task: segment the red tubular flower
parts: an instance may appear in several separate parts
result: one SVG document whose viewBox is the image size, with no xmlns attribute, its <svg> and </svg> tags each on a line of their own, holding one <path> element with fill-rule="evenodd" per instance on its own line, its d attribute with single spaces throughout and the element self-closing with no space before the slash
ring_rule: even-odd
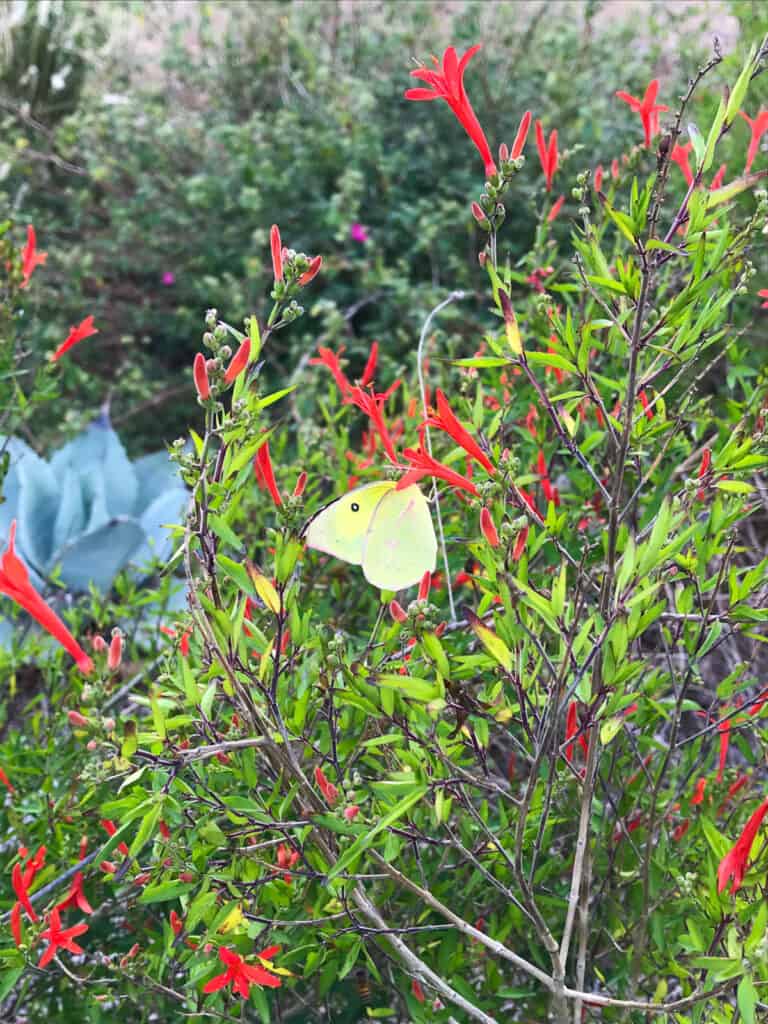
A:
<svg viewBox="0 0 768 1024">
<path fill-rule="evenodd" d="M 766 799 L 751 816 L 737 841 L 725 857 L 721 860 L 718 870 L 718 892 L 722 892 L 731 878 L 732 882 L 730 891 L 731 895 L 735 894 L 741 886 L 746 872 L 750 851 L 763 819 L 768 811 L 768 799 Z"/>
<path fill-rule="evenodd" d="M 91 659 L 77 642 L 61 620 L 31 585 L 26 567 L 15 552 L 16 519 L 11 524 L 9 532 L 8 546 L 0 558 L 0 593 L 4 594 L 16 603 L 29 614 L 71 654 L 80 670 L 87 675 L 93 670 L 93 663 Z"/>
<path fill-rule="evenodd" d="M 228 384 L 232 383 L 241 373 L 247 366 L 250 358 L 251 342 L 250 338 L 246 337 L 241 344 L 232 359 L 224 375 L 224 382 Z"/>
<path fill-rule="evenodd" d="M 578 707 L 578 700 L 572 700 L 568 706 L 566 720 L 566 733 L 565 738 L 567 742 L 575 737 L 579 730 Z M 579 746 L 586 756 L 588 748 L 586 736 L 582 733 L 578 739 Z M 574 744 L 571 742 L 566 748 L 565 754 L 567 762 L 572 763 L 573 759 Z"/>
<path fill-rule="evenodd" d="M 690 819 L 686 818 L 673 830 L 673 840 L 678 843 L 685 835 L 689 829 L 690 825 Z"/>
<path fill-rule="evenodd" d="M 557 169 L 559 158 L 557 142 L 558 134 L 556 129 L 552 131 L 548 143 L 545 138 L 541 121 L 537 119 L 535 126 L 536 139 L 538 152 L 546 183 L 547 192 L 551 191 L 553 177 Z M 561 206 L 563 201 L 559 201 Z"/>
<path fill-rule="evenodd" d="M 691 806 L 694 806 L 702 803 L 704 798 L 704 792 L 706 785 L 706 777 L 700 777 L 697 782 L 694 794 L 691 798 L 690 802 Z"/>
<path fill-rule="evenodd" d="M 11 874 L 11 883 L 19 904 L 27 914 L 30 921 L 36 923 L 39 919 L 30 901 L 28 889 L 31 879 L 26 879 L 20 862 L 17 862 L 13 867 Z"/>
<path fill-rule="evenodd" d="M 43 252 L 38 253 L 36 249 L 36 233 L 33 225 L 28 225 L 27 230 L 27 242 L 22 252 L 22 272 L 23 278 L 20 287 L 23 289 L 27 287 L 32 274 L 37 266 L 44 265 L 47 259 L 47 253 Z"/>
<path fill-rule="evenodd" d="M 471 211 L 476 222 L 482 226 L 488 227 L 488 218 L 480 206 L 476 201 L 472 201 L 471 206 Z"/>
<path fill-rule="evenodd" d="M 254 459 L 254 471 L 258 485 L 262 488 L 266 488 L 269 492 L 276 506 L 283 506 L 282 498 L 278 489 L 275 478 L 269 450 L 269 444 L 266 440 L 258 450 Z"/>
<path fill-rule="evenodd" d="M 320 270 L 322 265 L 322 255 L 317 255 L 311 259 L 308 269 L 300 275 L 297 283 L 301 288 L 309 283 L 316 277 Z"/>
<path fill-rule="evenodd" d="M 451 409 L 442 390 L 437 389 L 436 394 L 437 413 L 431 416 L 425 421 L 425 425 L 433 427 L 446 433 L 491 475 L 495 474 L 495 468 L 488 458 L 474 439 L 462 425 Z"/>
<path fill-rule="evenodd" d="M 93 909 L 84 893 L 84 876 L 82 871 L 78 871 L 74 877 L 68 894 L 63 901 L 57 905 L 57 910 L 62 911 L 70 907 L 75 907 L 85 914 L 93 914 Z"/>
<path fill-rule="evenodd" d="M 652 420 L 654 416 L 653 411 L 651 407 L 645 390 L 640 390 L 638 397 L 647 419 Z"/>
<path fill-rule="evenodd" d="M 42 932 L 40 938 L 48 940 L 49 944 L 38 964 L 38 968 L 44 968 L 56 955 L 59 948 L 77 954 L 85 952 L 78 944 L 74 942 L 74 938 L 88 931 L 88 927 L 84 922 L 67 929 L 62 929 L 59 908 L 54 908 L 50 915 L 49 922 L 49 928 Z"/>
<path fill-rule="evenodd" d="M 351 387 L 349 393 L 344 401 L 359 408 L 368 415 L 381 440 L 388 458 L 394 465 L 398 462 L 392 439 L 384 419 L 383 408 L 386 401 L 400 383 L 399 380 L 382 394 L 370 393 L 359 387 Z"/>
<path fill-rule="evenodd" d="M 211 979 L 204 987 L 203 992 L 207 994 L 217 991 L 229 984 L 236 993 L 245 998 L 249 997 L 251 985 L 276 988 L 281 987 L 282 981 L 263 966 L 246 964 L 243 958 L 233 951 L 225 947 L 219 947 L 219 958 L 227 967 L 225 972 Z M 281 947 L 272 947 L 258 955 L 258 959 L 268 965 L 270 957 L 266 954 L 274 955 Z"/>
<path fill-rule="evenodd" d="M 280 232 L 277 225 L 273 224 L 270 231 L 270 244 L 274 278 L 275 282 L 283 280 L 283 270 L 282 247 Z"/>
<path fill-rule="evenodd" d="M 511 159 L 516 159 L 521 155 L 526 142 L 531 122 L 532 116 L 530 111 L 526 111 L 521 120 L 510 154 Z"/>
<path fill-rule="evenodd" d="M 16 946 L 21 946 L 22 938 L 21 903 L 16 902 L 12 908 L 10 915 L 11 932 Z"/>
<path fill-rule="evenodd" d="M 594 184 L 594 188 L 597 192 L 601 191 L 604 173 L 602 165 L 598 164 L 594 172 L 594 176 L 593 180 Z"/>
<path fill-rule="evenodd" d="M 205 356 L 198 351 L 193 362 L 193 377 L 196 390 L 200 399 L 204 401 L 210 399 L 210 387 L 207 366 Z"/>
<path fill-rule="evenodd" d="M 718 722 L 719 744 L 719 765 L 716 780 L 718 783 L 722 782 L 730 740 L 731 718 Z"/>
<path fill-rule="evenodd" d="M 56 361 L 67 352 L 75 345 L 86 338 L 100 332 L 93 325 L 94 318 L 92 315 L 87 317 L 76 327 L 71 327 L 70 332 L 66 339 L 56 350 L 51 357 L 52 361 Z"/>
<path fill-rule="evenodd" d="M 698 473 L 698 479 L 701 479 L 706 476 L 711 464 L 711 449 L 707 447 L 703 450 L 700 466 Z"/>
<path fill-rule="evenodd" d="M 694 174 L 691 168 L 689 158 L 693 148 L 693 144 L 689 142 L 682 146 L 678 144 L 674 146 L 670 155 L 670 160 L 678 165 L 684 176 L 687 185 L 691 185 L 694 179 Z"/>
<path fill-rule="evenodd" d="M 412 993 L 415 999 L 422 1005 L 425 1001 L 426 997 L 422 987 L 417 978 L 412 979 L 411 988 Z"/>
<path fill-rule="evenodd" d="M 345 349 L 343 345 L 336 354 L 330 349 L 318 346 L 319 358 L 314 358 L 309 360 L 310 365 L 325 365 L 330 371 L 341 393 L 346 396 L 351 390 L 352 386 L 340 366 L 339 359 Z"/>
<path fill-rule="evenodd" d="M 90 722 L 88 718 L 78 711 L 74 710 L 69 710 L 67 713 L 68 720 L 73 726 L 80 727 L 86 727 L 90 725 Z"/>
<path fill-rule="evenodd" d="M 642 99 L 637 98 L 623 91 L 617 91 L 615 95 L 628 104 L 632 110 L 640 115 L 644 133 L 645 146 L 650 148 L 652 137 L 658 132 L 658 114 L 669 109 L 667 105 L 659 105 L 655 103 L 659 87 L 659 80 L 655 79 L 650 82 Z"/>
<path fill-rule="evenodd" d="M 339 793 L 337 787 L 328 780 L 320 766 L 317 766 L 314 773 L 316 782 L 329 806 L 333 807 L 338 799 Z"/>
<path fill-rule="evenodd" d="M 171 910 L 169 917 L 169 923 L 175 935 L 179 935 L 183 929 L 183 921 L 175 910 Z"/>
<path fill-rule="evenodd" d="M 710 191 L 714 191 L 722 186 L 725 175 L 728 166 L 724 163 L 719 168 L 712 180 L 710 187 Z"/>
<path fill-rule="evenodd" d="M 0 767 L 0 783 L 5 786 L 8 791 L 12 794 L 15 792 L 15 787 L 13 786 L 4 770 Z"/>
<path fill-rule="evenodd" d="M 768 289 L 762 289 L 757 292 L 758 297 L 768 300 Z M 761 308 L 768 308 L 768 301 L 766 301 L 761 304 Z"/>
<path fill-rule="evenodd" d="M 559 214 L 565 201 L 565 195 L 561 195 L 552 206 L 547 216 L 547 223 L 553 222 Z"/>
<path fill-rule="evenodd" d="M 617 158 L 614 158 L 611 163 L 611 175 L 613 180 L 617 180 L 619 177 L 619 162 Z"/>
<path fill-rule="evenodd" d="M 408 470 L 398 483 L 397 489 L 401 490 L 429 475 L 444 480 L 452 486 L 460 488 L 467 491 L 474 496 L 479 497 L 478 491 L 470 480 L 445 466 L 430 456 L 423 449 L 416 450 L 408 448 L 403 453 L 410 465 Z"/>
<path fill-rule="evenodd" d="M 744 120 L 749 124 L 751 132 L 751 137 L 745 165 L 745 174 L 750 171 L 755 158 L 758 152 L 761 138 L 768 128 L 768 110 L 761 110 L 753 120 L 747 114 L 742 111 L 740 113 Z"/>
<path fill-rule="evenodd" d="M 110 838 L 117 832 L 117 828 L 113 821 L 108 819 L 102 819 L 100 823 L 107 833 Z M 121 842 L 117 848 L 124 856 L 128 856 L 129 852 L 129 848 L 125 842 Z"/>
<path fill-rule="evenodd" d="M 360 387 L 365 387 L 373 381 L 375 374 L 377 364 L 378 352 L 378 341 L 373 341 L 360 383 Z"/>
<path fill-rule="evenodd" d="M 483 158 L 486 177 L 491 177 L 497 173 L 486 136 L 474 112 L 464 87 L 464 75 L 467 64 L 477 51 L 481 48 L 479 44 L 469 48 L 459 61 L 455 48 L 451 46 L 446 49 L 443 56 L 442 69 L 435 58 L 436 71 L 421 67 L 411 72 L 411 76 L 426 82 L 430 88 L 412 88 L 405 92 L 405 99 L 418 101 L 445 100 Z"/>
<path fill-rule="evenodd" d="M 432 574 L 429 570 L 424 573 L 420 582 L 417 596 L 417 600 L 421 601 L 427 599 L 429 595 L 432 583 Z"/>
</svg>

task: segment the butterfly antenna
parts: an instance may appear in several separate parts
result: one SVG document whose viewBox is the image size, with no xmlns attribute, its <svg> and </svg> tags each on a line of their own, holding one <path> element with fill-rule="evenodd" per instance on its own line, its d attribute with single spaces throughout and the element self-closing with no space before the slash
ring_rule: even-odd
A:
<svg viewBox="0 0 768 1024">
<path fill-rule="evenodd" d="M 417 368 L 420 393 L 424 418 L 425 422 L 429 417 L 426 398 L 426 388 L 423 368 L 424 350 L 428 333 L 434 317 L 451 303 L 466 298 L 466 292 L 457 290 L 452 292 L 429 313 L 422 328 L 417 351 Z M 432 494 L 435 504 L 437 519 L 439 540 L 442 552 L 452 623 L 457 621 L 445 538 L 441 514 L 437 484 L 433 478 L 432 485 Z M 432 457 L 432 446 L 429 426 L 425 425 L 427 452 Z"/>
</svg>

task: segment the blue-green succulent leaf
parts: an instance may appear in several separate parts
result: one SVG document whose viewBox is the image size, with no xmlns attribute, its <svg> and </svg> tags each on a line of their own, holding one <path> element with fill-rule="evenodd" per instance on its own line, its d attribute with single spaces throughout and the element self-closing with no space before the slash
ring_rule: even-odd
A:
<svg viewBox="0 0 768 1024">
<path fill-rule="evenodd" d="M 64 468 L 60 477 L 61 491 L 61 498 L 53 528 L 52 547 L 53 553 L 57 552 L 66 544 L 77 537 L 84 530 L 86 523 L 86 516 L 80 476 L 70 468 Z"/>
<path fill-rule="evenodd" d="M 49 561 L 53 544 L 53 530 L 60 499 L 59 486 L 54 472 L 46 462 L 29 449 L 16 462 L 19 488 L 16 516 L 17 520 L 17 540 L 19 552 L 29 566 L 43 572 Z"/>
<path fill-rule="evenodd" d="M 133 468 L 117 435 L 110 425 L 106 414 L 102 414 L 80 435 L 61 448 L 52 456 L 51 467 L 58 474 L 68 466 L 84 478 L 83 491 L 89 504 L 98 500 L 99 490 L 97 480 L 103 479 L 104 485 L 101 493 L 104 497 L 109 516 L 133 514 L 138 492 L 138 482 Z M 89 524 L 94 522 L 94 516 L 90 515 Z"/>
<path fill-rule="evenodd" d="M 124 517 L 113 519 L 96 529 L 81 535 L 57 553 L 55 561 L 60 567 L 60 578 L 71 591 L 86 591 L 91 583 L 102 593 L 108 592 L 115 577 L 122 567 L 128 563 L 132 555 L 144 540 L 144 532 L 137 521 Z"/>
<path fill-rule="evenodd" d="M 4 500 L 0 505 L 0 541 L 4 546 L 7 542 L 10 525 L 14 518 L 17 518 L 20 489 L 20 483 L 17 463 L 26 453 L 33 452 L 26 443 L 19 439 L 0 435 L 0 453 L 7 451 L 10 457 L 9 467 L 0 489 Z"/>
<path fill-rule="evenodd" d="M 163 450 L 143 456 L 133 462 L 133 467 L 138 483 L 138 492 L 136 501 L 135 514 L 139 516 L 159 497 L 165 492 L 181 485 L 176 464 L 171 461 L 167 452 Z"/>
<path fill-rule="evenodd" d="M 167 527 L 181 521 L 190 496 L 183 487 L 178 486 L 158 496 L 140 517 L 140 522 L 145 534 L 145 542 L 132 558 L 132 563 L 141 570 L 154 560 L 165 562 L 173 551 L 174 539 Z"/>
</svg>

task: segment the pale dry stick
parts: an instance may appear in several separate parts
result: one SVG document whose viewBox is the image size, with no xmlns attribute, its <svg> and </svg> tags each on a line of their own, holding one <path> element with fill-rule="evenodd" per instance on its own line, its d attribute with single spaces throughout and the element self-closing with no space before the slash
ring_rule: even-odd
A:
<svg viewBox="0 0 768 1024">
<path fill-rule="evenodd" d="M 413 893 L 442 916 L 453 923 L 460 933 L 482 945 L 501 958 L 506 960 L 538 981 L 550 992 L 556 992 L 556 981 L 545 972 L 455 914 L 428 891 L 411 880 L 373 850 L 372 855 L 386 873 L 403 887 Z M 657 1003 L 638 1000 L 625 1000 L 565 987 L 563 993 L 565 997 L 598 1006 L 614 1007 L 622 1009 L 634 1009 L 654 1013 L 667 1013 L 684 1009 L 698 1002 L 716 997 L 735 985 L 732 980 L 707 991 L 694 993 L 689 996 L 666 1003 Z"/>
<path fill-rule="evenodd" d="M 180 752 L 178 759 L 184 765 L 199 760 L 209 759 L 222 753 L 250 748 L 264 745 L 268 741 L 262 736 L 236 740 L 224 741 L 219 743 L 198 747 L 194 749 Z"/>
<path fill-rule="evenodd" d="M 451 303 L 465 298 L 467 294 L 463 291 L 457 290 L 452 292 L 429 313 L 422 327 L 417 352 L 417 372 L 424 419 L 428 419 L 429 415 L 426 398 L 426 388 L 423 367 L 424 348 L 428 331 L 435 316 Z M 451 579 L 437 486 L 433 480 L 433 489 L 440 542 L 442 551 L 451 617 L 451 621 L 456 621 L 456 611 L 453 597 Z M 428 455 L 432 456 L 432 450 L 429 426 L 425 426 L 425 432 Z"/>
<path fill-rule="evenodd" d="M 375 906 L 371 903 L 359 884 L 352 891 L 352 898 L 364 915 L 379 928 L 388 929 L 386 940 L 397 953 L 401 960 L 410 970 L 413 976 L 423 980 L 427 985 L 433 988 L 443 997 L 461 1009 L 473 1020 L 486 1024 L 498 1024 L 497 1020 L 472 1004 L 427 966 L 397 935 L 390 932 L 386 923 Z"/>
</svg>

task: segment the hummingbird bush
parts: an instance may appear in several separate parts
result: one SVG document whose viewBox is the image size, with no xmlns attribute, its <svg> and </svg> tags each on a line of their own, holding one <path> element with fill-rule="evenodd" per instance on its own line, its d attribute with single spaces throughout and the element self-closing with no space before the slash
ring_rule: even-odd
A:
<svg viewBox="0 0 768 1024">
<path fill-rule="evenodd" d="M 362 355 L 324 338 L 276 388 L 270 362 L 324 284 L 324 254 L 291 248 L 290 230 L 273 224 L 265 250 L 273 276 L 269 303 L 240 322 L 209 308 L 197 354 L 185 373 L 199 415 L 170 451 L 190 496 L 164 570 L 185 576 L 186 602 L 143 647 L 130 634 L 130 608 L 148 598 L 140 588 L 79 602 L 54 623 L 8 547 L 0 587 L 60 640 L 29 663 L 3 662 L 16 687 L 34 670 L 38 690 L 4 727 L 0 756 L 4 794 L 0 1002 L 4 1019 L 149 1020 L 483 1022 L 700 1022 L 757 1024 L 768 1008 L 766 655 L 766 380 L 750 364 L 736 303 L 762 318 L 756 259 L 768 221 L 764 155 L 751 149 L 742 114 L 760 120 L 751 93 L 765 66 L 766 47 L 752 48 L 735 74 L 725 76 L 717 50 L 677 96 L 658 78 L 638 98 L 616 83 L 614 118 L 631 121 L 638 143 L 599 167 L 584 151 L 561 164 L 569 127 L 550 112 L 515 110 L 516 136 L 490 139 L 472 77 L 484 51 L 453 49 L 415 71 L 410 100 L 444 99 L 457 118 L 454 156 L 486 172 L 468 209 L 485 286 L 482 329 L 458 345 L 446 335 L 470 296 L 448 284 L 395 375 L 384 337 Z M 520 257 L 503 225 L 526 159 L 537 167 L 537 225 L 531 248 Z M 420 582 L 384 592 L 367 583 L 369 559 L 415 574 Z M 702 89 L 715 90 L 719 103 L 696 128 L 690 114 Z M 742 164 L 720 173 L 721 150 L 740 132 Z M 412 486 L 429 499 L 429 527 L 413 514 Z M 360 524 L 373 483 L 383 495 Z M 349 516 L 330 503 L 352 491 Z M 689 144 L 686 176 L 674 149 Z M 384 501 L 400 511 L 381 525 Z"/>
</svg>

